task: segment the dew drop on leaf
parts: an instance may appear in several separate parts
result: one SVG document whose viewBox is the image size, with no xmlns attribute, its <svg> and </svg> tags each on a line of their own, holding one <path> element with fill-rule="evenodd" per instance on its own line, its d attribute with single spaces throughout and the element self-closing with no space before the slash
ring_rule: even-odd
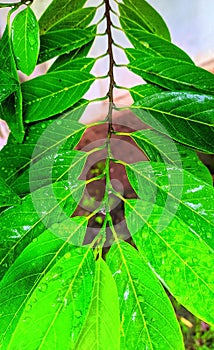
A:
<svg viewBox="0 0 214 350">
<path fill-rule="evenodd" d="M 82 316 L 82 312 L 80 310 L 76 310 L 74 314 L 76 318 L 80 318 Z"/>
<path fill-rule="evenodd" d="M 38 287 L 40 288 L 38 288 L 40 292 L 45 293 L 47 291 L 48 285 L 47 283 L 43 283 Z"/>
</svg>

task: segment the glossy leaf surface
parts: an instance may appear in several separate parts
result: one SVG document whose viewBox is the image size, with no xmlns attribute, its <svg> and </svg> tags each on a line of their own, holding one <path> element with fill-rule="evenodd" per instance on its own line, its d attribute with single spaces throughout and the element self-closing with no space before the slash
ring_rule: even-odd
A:
<svg viewBox="0 0 214 350">
<path fill-rule="evenodd" d="M 214 324 L 214 307 L 209 301 L 213 299 L 214 289 L 214 276 L 209 272 L 214 262 L 214 253 L 202 239 L 192 230 L 191 226 L 183 220 L 175 213 L 173 214 L 163 206 L 153 205 L 151 213 L 151 202 L 131 200 L 126 202 L 126 216 L 128 227 L 136 244 L 142 255 L 147 261 L 150 266 L 156 273 L 159 278 L 178 301 L 198 317 L 209 323 Z M 159 217 L 163 218 L 160 224 Z M 164 209 L 164 217 L 162 215 Z"/>
<path fill-rule="evenodd" d="M 135 101 L 136 101 L 132 107 L 135 114 L 143 121 L 157 130 L 184 144 L 209 153 L 213 153 L 214 151 L 213 139 L 214 135 L 214 113 L 214 97 L 210 95 L 196 94 L 197 93 L 179 91 L 171 92 L 168 91 L 156 92 L 151 91 L 151 95 L 147 89 L 147 85 L 142 85 L 131 89 L 131 93 Z M 141 95 L 142 100 L 138 100 Z"/>
<path fill-rule="evenodd" d="M 121 314 L 121 349 L 134 350 L 138 349 L 151 350 L 183 349 L 182 337 L 179 329 L 173 309 L 167 296 L 163 288 L 153 273 L 135 249 L 125 242 L 118 242 L 112 246 L 108 254 L 107 262 L 113 274 L 118 290 Z"/>
<path fill-rule="evenodd" d="M 24 102 L 24 116 L 27 123 L 45 119 L 54 115 L 62 112 L 72 106 L 80 100 L 87 91 L 96 78 L 88 73 L 68 70 L 68 71 L 53 72 L 33 79 L 22 84 L 22 90 Z"/>
<path fill-rule="evenodd" d="M 169 31 L 164 21 L 154 8 L 145 1 L 141 0 L 133 1 L 135 0 L 125 0 L 124 3 L 119 5 L 120 13 L 120 20 L 123 28 L 126 30 L 126 28 L 142 28 L 147 31 L 155 34 L 166 39 L 166 40 L 170 40 L 170 36 Z"/>
<path fill-rule="evenodd" d="M 0 82 L 0 102 L 2 102 L 4 100 L 16 90 L 18 89 L 19 85 L 17 80 L 16 80 L 6 72 L 4 70 L 0 70 L 1 81 Z"/>
<path fill-rule="evenodd" d="M 36 65 L 38 57 L 40 44 L 39 37 L 39 28 L 37 20 L 32 10 L 29 6 L 17 14 L 12 24 L 12 39 L 13 49 L 18 69 L 20 69 L 24 74 L 30 75 L 33 71 Z"/>
<path fill-rule="evenodd" d="M 116 285 L 111 273 L 105 261 L 100 258 L 95 262 L 95 279 L 90 308 L 85 322 L 75 347 L 75 350 L 103 349 L 108 350 L 120 350 L 120 330 L 119 307 L 117 291 Z"/>
<path fill-rule="evenodd" d="M 20 199 L 14 191 L 6 184 L 4 180 L 0 178 L 0 208 L 2 207 L 11 206 L 19 203 L 20 201 Z"/>
<path fill-rule="evenodd" d="M 0 285 L 1 291 L 1 303 L 5 316 L 1 318 L 1 330 L 3 330 L 4 345 L 9 349 L 13 349 L 16 344 L 26 349 L 39 348 L 43 349 L 52 348 L 58 348 L 66 350 L 75 342 L 85 319 L 88 310 L 92 292 L 94 273 L 94 259 L 91 249 L 81 247 L 77 248 L 69 245 L 69 240 L 74 233 L 81 234 L 85 232 L 86 227 L 84 223 L 84 219 L 79 220 L 71 219 L 71 220 L 58 225 L 54 229 L 54 234 L 50 231 L 45 231 L 36 241 L 32 243 L 25 249 L 5 276 Z M 10 311 L 8 314 L 8 300 L 10 300 Z M 16 318 L 11 315 L 11 309 L 16 314 Z"/>
<path fill-rule="evenodd" d="M 86 72 L 90 72 L 95 62 L 96 61 L 92 58 L 81 58 L 77 59 L 72 59 L 66 62 L 61 62 L 63 63 L 57 62 L 60 63 L 50 68 L 49 72 L 55 71 L 68 70 L 82 71 Z"/>
<path fill-rule="evenodd" d="M 92 30 L 76 29 L 65 29 L 63 30 L 57 30 L 49 32 L 45 34 L 40 37 L 41 43 L 39 58 L 38 62 L 41 63 L 47 61 L 52 58 L 56 57 L 69 52 L 82 46 L 89 42 L 94 38 L 94 34 Z"/>
<path fill-rule="evenodd" d="M 136 143 L 145 153 L 150 161 L 162 162 L 169 163 L 183 169 L 188 171 L 198 178 L 206 182 L 212 186 L 213 181 L 210 173 L 206 166 L 200 161 L 195 151 L 192 150 L 176 142 L 162 134 L 159 133 L 153 130 L 144 130 L 138 131 L 131 133 L 131 137 Z"/>
</svg>

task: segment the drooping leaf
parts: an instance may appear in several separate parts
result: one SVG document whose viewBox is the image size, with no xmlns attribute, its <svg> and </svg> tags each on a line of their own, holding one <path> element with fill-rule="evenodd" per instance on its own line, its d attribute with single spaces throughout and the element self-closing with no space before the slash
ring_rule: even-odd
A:
<svg viewBox="0 0 214 350">
<path fill-rule="evenodd" d="M 12 185 L 13 190 L 18 194 L 22 195 L 38 189 L 49 184 L 57 182 L 61 180 L 69 180 L 69 183 L 75 185 L 75 181 L 79 176 L 84 168 L 85 163 L 87 159 L 87 153 L 78 151 L 71 150 L 66 150 L 62 151 L 54 152 L 49 153 L 36 163 L 31 165 L 22 175 L 18 177 Z"/>
<path fill-rule="evenodd" d="M 151 213 L 151 204 L 145 201 L 127 200 L 125 207 L 127 224 L 135 243 L 143 257 L 147 260 L 148 264 L 175 298 L 190 311 L 195 315 L 206 322 L 214 324 L 214 305 L 209 301 L 214 299 L 214 276 L 209 272 L 214 263 L 214 253 L 202 238 L 194 232 L 189 224 L 185 222 L 185 214 L 180 217 L 162 206 L 154 205 Z M 160 222 L 160 217 L 164 219 Z M 164 210 L 164 216 L 162 215 Z"/>
<path fill-rule="evenodd" d="M 214 151 L 213 139 L 214 135 L 214 130 L 213 126 L 214 122 L 214 97 L 210 95 L 207 95 L 190 92 L 178 91 L 173 92 L 165 91 L 155 92 L 147 90 L 148 89 L 147 84 L 141 86 L 135 87 L 131 89 L 131 94 L 135 101 L 134 105 L 132 107 L 135 114 L 143 121 L 157 130 L 184 144 L 199 150 L 209 153 L 213 153 Z"/>
<path fill-rule="evenodd" d="M 120 349 L 120 330 L 119 307 L 116 284 L 105 261 L 100 258 L 95 262 L 95 277 L 94 286 L 90 308 L 86 319 L 74 349 L 79 350 L 93 349 L 118 350 Z"/>
<path fill-rule="evenodd" d="M 170 223 L 171 218 L 168 214 L 170 211 L 172 216 L 174 215 L 184 222 L 186 226 L 196 237 L 200 237 L 207 245 L 214 249 L 214 237 L 213 233 L 214 223 L 214 188 L 205 182 L 195 177 L 189 172 L 171 165 L 155 162 L 141 162 L 133 164 L 127 164 L 126 169 L 129 181 L 139 198 L 148 202 L 155 203 L 164 209 L 159 221 L 161 226 L 161 221 Z M 150 209 L 152 212 L 152 205 L 150 205 Z"/>
<path fill-rule="evenodd" d="M 41 76 L 35 78 L 22 84 L 22 89 L 24 104 L 24 118 L 27 123 L 45 119 L 62 112 L 72 106 L 80 100 L 87 91 L 95 79 L 95 77 L 85 72 L 67 70 L 61 71 L 54 72 Z"/>
<path fill-rule="evenodd" d="M 152 161 L 169 163 L 186 170 L 193 174 L 196 177 L 206 182 L 212 186 L 213 181 L 210 173 L 206 166 L 200 161 L 195 151 L 192 150 L 176 142 L 169 138 L 164 135 L 152 130 L 147 129 L 131 133 L 131 137 L 136 143 L 146 154 L 149 160 Z"/>
<path fill-rule="evenodd" d="M 128 68 L 135 73 L 144 79 L 145 81 L 153 83 L 172 91 L 179 90 L 198 92 L 203 93 L 210 94 L 214 94 L 214 78 L 213 74 L 205 70 L 190 63 L 183 61 L 179 59 L 161 57 L 157 55 L 156 57 L 149 55 L 144 55 L 139 59 L 133 60 L 128 64 Z"/>
<path fill-rule="evenodd" d="M 19 203 L 20 202 L 20 198 L 17 195 L 13 190 L 12 188 L 8 186 L 2 178 L 0 178 L 0 208 L 3 207 L 15 205 Z"/>
<path fill-rule="evenodd" d="M 68 244 L 70 238 L 75 231 L 80 233 L 86 229 L 83 225 L 83 219 L 78 223 L 71 219 L 69 223 L 58 225 L 59 235 L 46 231 L 39 237 L 37 241 L 30 244 L 23 252 L 5 276 L 1 283 L 1 302 L 5 316 L 1 318 L 3 337 L 3 345 L 9 349 L 13 349 L 18 343 L 20 347 L 28 349 L 37 348 L 43 349 L 54 348 L 59 348 L 63 350 L 67 350 L 76 340 L 86 317 L 91 298 L 94 275 L 94 260 L 91 248 L 75 247 Z"/>
<path fill-rule="evenodd" d="M 178 59 L 185 62 L 193 64 L 193 62 L 189 56 L 185 52 L 175 45 L 166 40 L 155 35 L 138 29 L 127 29 L 126 34 L 129 39 L 135 48 L 130 48 L 126 49 L 126 54 L 130 60 L 136 59 L 140 59 L 144 56 L 164 57 Z"/>
<path fill-rule="evenodd" d="M 2 70 L 12 76 L 17 83 L 17 86 L 15 92 L 0 104 L 0 110 L 1 118 L 5 120 L 9 126 L 10 129 L 14 137 L 18 142 L 22 142 L 24 137 L 24 129 L 22 115 L 22 99 L 21 88 L 19 84 L 18 76 L 14 57 L 12 47 L 10 33 L 8 26 L 6 27 L 1 40 L 0 41 L 0 65 Z"/>
<path fill-rule="evenodd" d="M 19 85 L 17 80 L 16 80 L 10 75 L 6 72 L 4 70 L 0 69 L 0 74 L 1 78 L 0 83 L 0 102 L 2 102 L 4 100 L 16 90 L 18 89 Z"/>
<path fill-rule="evenodd" d="M 41 35 L 47 31 L 60 21 L 63 21 L 69 15 L 67 14 L 71 14 L 79 9 L 83 9 L 82 8 L 85 3 L 85 0 L 61 0 L 60 2 L 57 0 L 53 0 L 42 15 L 39 21 L 40 31 Z"/>
<path fill-rule="evenodd" d="M 19 145 L 10 144 L 6 145 L 0 153 L 0 175 L 10 186 L 14 183 L 16 179 L 32 165 L 39 161 L 43 157 L 48 157 L 48 154 L 57 155 L 61 147 L 66 150 L 72 149 L 76 146 L 87 127 L 86 126 L 75 121 L 75 117 L 81 115 L 84 110 L 84 106 L 75 108 L 64 116 L 55 120 L 49 120 L 36 123 L 29 127 L 24 143 Z"/>
<path fill-rule="evenodd" d="M 12 24 L 12 39 L 13 49 L 18 69 L 20 69 L 24 74 L 30 75 L 33 71 L 36 65 L 39 53 L 39 48 L 40 44 L 39 37 L 39 28 L 37 20 L 34 13 L 29 6 L 22 11 L 17 14 Z"/>
<path fill-rule="evenodd" d="M 117 286 L 120 305 L 121 317 L 121 349 L 133 350 L 137 349 L 148 350 L 162 350 L 175 349 L 177 350 L 184 349 L 180 330 L 171 304 L 163 288 L 153 273 L 135 249 L 125 242 L 118 242 L 112 246 L 107 256 L 107 262 L 112 272 Z"/>
<path fill-rule="evenodd" d="M 95 34 L 94 30 L 90 29 L 91 30 L 81 29 L 65 29 L 61 30 L 57 30 L 49 32 L 45 34 L 40 37 L 41 43 L 40 53 L 39 56 L 38 63 L 42 63 L 50 59 L 63 54 L 68 53 L 73 50 L 81 47 L 92 40 L 94 38 Z"/>
<path fill-rule="evenodd" d="M 0 255 L 1 277 L 8 268 L 22 251 L 33 239 L 38 237 L 45 229 L 50 227 L 54 224 L 59 223 L 67 219 L 72 215 L 80 201 L 85 187 L 85 181 L 76 180 L 75 186 L 69 184 L 69 180 L 65 181 L 62 181 L 49 185 L 35 191 L 24 198 L 21 204 L 10 208 L 0 214 L 0 219 L 1 233 L 0 240 L 1 248 Z"/>
<path fill-rule="evenodd" d="M 147 31 L 163 38 L 170 41 L 170 36 L 169 31 L 163 19 L 156 11 L 153 7 L 143 0 L 125 0 L 123 4 L 119 4 L 120 15 L 120 19 L 122 26 L 125 30 L 127 29 L 138 28 L 143 29 Z"/>
</svg>

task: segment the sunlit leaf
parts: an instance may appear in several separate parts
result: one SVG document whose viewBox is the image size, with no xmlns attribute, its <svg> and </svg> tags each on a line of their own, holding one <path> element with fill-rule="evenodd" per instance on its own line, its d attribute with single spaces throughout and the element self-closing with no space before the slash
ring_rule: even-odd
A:
<svg viewBox="0 0 214 350">
<path fill-rule="evenodd" d="M 186 221 L 186 217 L 185 213 L 179 216 L 175 213 L 171 213 L 164 205 L 153 205 L 151 213 L 151 204 L 145 201 L 128 200 L 125 205 L 126 209 L 126 216 L 127 224 L 136 245 L 140 251 L 142 257 L 146 259 L 149 265 L 166 287 L 174 296 L 179 302 L 198 317 L 209 323 L 214 324 L 214 305 L 209 301 L 214 299 L 214 276 L 210 272 L 214 262 L 214 254 L 207 244 L 192 228 Z M 160 223 L 160 216 L 162 219 Z M 164 216 L 162 215 L 164 210 Z"/>
<path fill-rule="evenodd" d="M 95 277 L 94 286 L 90 308 L 85 322 L 75 347 L 75 350 L 97 349 L 114 350 L 119 350 L 120 338 L 120 331 L 119 308 L 116 285 L 109 269 L 105 261 L 100 258 L 95 262 Z"/>
<path fill-rule="evenodd" d="M 13 189 L 6 184 L 4 180 L 0 178 L 0 208 L 2 207 L 11 206 L 16 204 L 20 202 L 20 198 L 17 195 L 13 190 Z"/>
<path fill-rule="evenodd" d="M 20 69 L 24 74 L 30 75 L 33 71 L 36 65 L 38 57 L 39 51 L 39 44 L 40 46 L 39 37 L 39 27 L 36 18 L 32 10 L 29 6 L 17 14 L 12 24 L 12 39 L 13 49 L 18 69 Z"/>
<path fill-rule="evenodd" d="M 24 118 L 27 123 L 45 119 L 54 115 L 62 112 L 72 106 L 80 100 L 87 91 L 96 78 L 85 72 L 66 70 L 64 71 L 54 72 L 41 76 L 35 78 L 22 84 L 22 90 L 24 102 Z"/>
<path fill-rule="evenodd" d="M 107 256 L 107 262 L 113 274 L 117 286 L 120 305 L 121 317 L 121 349 L 133 350 L 137 349 L 148 350 L 162 350 L 175 349 L 177 350 L 184 349 L 180 330 L 171 304 L 163 288 L 153 273 L 135 249 L 125 242 L 118 242 L 112 246 Z"/>
<path fill-rule="evenodd" d="M 19 85 L 18 81 L 13 78 L 13 77 L 3 70 L 0 69 L 0 74 L 1 78 L 0 85 L 0 102 L 2 102 L 4 100 L 16 90 L 18 89 Z"/>
</svg>

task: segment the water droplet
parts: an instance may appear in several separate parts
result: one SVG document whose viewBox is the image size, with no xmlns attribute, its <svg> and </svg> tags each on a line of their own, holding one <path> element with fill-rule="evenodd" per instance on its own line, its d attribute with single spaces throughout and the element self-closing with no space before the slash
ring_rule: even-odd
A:
<svg viewBox="0 0 214 350">
<path fill-rule="evenodd" d="M 80 318 L 82 316 L 82 312 L 80 310 L 76 310 L 74 314 L 76 318 Z"/>
<path fill-rule="evenodd" d="M 61 120 L 57 120 L 56 123 L 58 125 L 62 125 L 62 121 Z"/>
<path fill-rule="evenodd" d="M 39 291 L 45 293 L 46 292 L 48 287 L 47 283 L 43 283 L 39 286 L 38 290 L 39 288 Z"/>
<path fill-rule="evenodd" d="M 23 320 L 24 323 L 29 323 L 31 319 L 30 317 L 25 317 Z"/>
<path fill-rule="evenodd" d="M 69 252 L 67 252 L 64 256 L 65 259 L 69 259 L 71 257 L 71 253 Z"/>
<path fill-rule="evenodd" d="M 142 295 L 138 295 L 138 300 L 140 303 L 144 302 L 144 297 Z"/>
<path fill-rule="evenodd" d="M 52 275 L 52 279 L 56 279 L 60 277 L 61 277 L 63 270 L 63 268 L 59 266 L 57 266 L 54 270 L 53 274 Z"/>
</svg>

